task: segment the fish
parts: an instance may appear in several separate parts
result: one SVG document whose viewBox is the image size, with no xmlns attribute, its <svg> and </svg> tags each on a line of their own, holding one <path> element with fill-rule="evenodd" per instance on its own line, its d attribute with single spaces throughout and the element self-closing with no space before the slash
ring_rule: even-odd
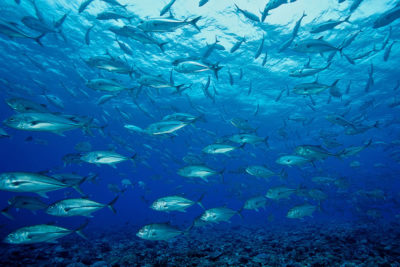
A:
<svg viewBox="0 0 400 267">
<path fill-rule="evenodd" d="M 237 214 L 238 215 L 242 218 L 241 211 L 242 213 L 242 208 L 238 211 L 225 207 L 218 207 L 216 208 L 212 208 L 204 211 L 204 213 L 200 216 L 200 220 L 205 221 L 203 222 L 211 223 L 228 222 L 233 216 Z"/>
<path fill-rule="evenodd" d="M 200 0 L 199 3 L 198 7 L 199 6 L 200 7 L 204 6 L 208 1 L 209 3 L 209 0 Z"/>
<path fill-rule="evenodd" d="M 0 20 L 0 34 L 6 35 L 8 37 L 12 39 L 17 38 L 27 39 L 31 39 L 38 43 L 40 46 L 44 46 L 41 42 L 41 38 L 45 35 L 45 33 L 41 33 L 41 34 L 35 37 L 36 36 L 31 36 L 24 32 L 20 29 L 18 24 L 13 22 L 8 22 Z"/>
<path fill-rule="evenodd" d="M 140 238 L 147 240 L 156 241 L 164 240 L 164 241 L 168 240 L 185 233 L 185 231 L 182 231 L 172 226 L 168 223 L 156 223 L 154 224 L 150 224 L 146 225 L 139 229 L 139 230 L 136 235 Z"/>
<path fill-rule="evenodd" d="M 309 66 L 308 64 L 301 69 L 295 70 L 291 72 L 290 72 L 289 76 L 294 77 L 300 77 L 298 78 L 304 77 L 311 76 L 316 74 L 327 69 L 331 66 L 331 62 L 330 61 L 327 65 L 321 68 L 314 68 Z"/>
<path fill-rule="evenodd" d="M 264 143 L 268 148 L 269 146 L 268 142 L 269 136 L 264 137 L 260 137 L 256 135 L 252 134 L 237 134 L 230 137 L 229 138 L 230 141 L 241 144 L 245 143 L 246 144 L 253 144 Z"/>
<path fill-rule="evenodd" d="M 170 82 L 172 81 L 168 81 L 161 76 L 147 75 L 141 75 L 137 81 L 141 86 L 145 86 L 155 88 L 157 89 L 162 88 L 175 88 L 178 93 L 182 91 L 181 88 L 186 84 L 175 85 Z"/>
<path fill-rule="evenodd" d="M 117 0 L 100 0 L 102 1 L 116 7 L 126 8 L 127 6 L 128 5 L 124 5 L 120 4 Z"/>
<path fill-rule="evenodd" d="M 291 3 L 295 2 L 297 0 L 269 0 L 264 8 L 264 9 L 261 13 L 261 22 L 264 22 L 269 12 L 270 11 L 277 8 L 282 5 L 284 4 Z"/>
<path fill-rule="evenodd" d="M 330 30 L 341 24 L 345 22 L 349 22 L 351 15 L 349 15 L 343 20 L 336 21 L 332 20 L 327 21 L 315 26 L 311 29 L 310 33 L 320 33 L 325 31 Z"/>
<path fill-rule="evenodd" d="M 6 172 L 0 174 L 0 190 L 14 192 L 30 192 L 35 193 L 44 198 L 48 198 L 46 194 L 48 192 L 70 187 L 74 188 L 78 193 L 82 192 L 79 187 L 86 179 L 84 178 L 73 185 L 64 183 L 52 177 L 43 175 L 38 173 L 22 172 Z"/>
<path fill-rule="evenodd" d="M 208 145 L 202 149 L 203 152 L 209 154 L 225 154 L 233 151 L 244 146 L 245 143 L 243 143 L 243 145 L 238 147 L 230 145 L 231 144 L 216 143 L 214 144 L 212 144 Z"/>
<path fill-rule="evenodd" d="M 393 41 L 389 46 L 387 46 L 384 52 L 384 58 L 383 58 L 385 62 L 388 61 L 391 50 L 393 46 L 396 42 L 397 41 Z"/>
<path fill-rule="evenodd" d="M 119 197 L 120 196 L 116 196 L 113 200 L 106 204 L 99 203 L 95 201 L 84 198 L 80 198 L 66 199 L 58 201 L 48 206 L 46 213 L 50 215 L 64 217 L 78 216 L 93 217 L 92 213 L 97 211 L 107 206 L 112 212 L 116 213 L 114 206 Z"/>
<path fill-rule="evenodd" d="M 104 70 L 111 72 L 122 74 L 128 74 L 131 76 L 134 71 L 133 69 L 127 62 L 120 59 L 109 56 L 95 56 L 85 60 L 85 63 L 92 67 Z"/>
<path fill-rule="evenodd" d="M 290 198 L 290 196 L 294 193 L 298 191 L 298 189 L 294 189 L 283 186 L 279 186 L 275 187 L 269 188 L 265 196 L 266 198 L 275 200 L 286 199 Z"/>
<path fill-rule="evenodd" d="M 89 27 L 86 31 L 85 36 L 85 41 L 86 45 L 90 45 L 90 33 L 95 26 L 94 23 L 93 25 Z"/>
<path fill-rule="evenodd" d="M 187 19 L 182 21 L 183 20 L 179 20 L 172 18 L 164 18 L 152 19 L 141 22 L 137 27 L 145 32 L 172 32 L 179 28 L 189 25 L 193 26 L 199 32 L 201 31 L 199 27 L 198 28 L 197 23 L 201 18 L 201 16 L 199 16 L 195 18 L 190 20 Z"/>
<path fill-rule="evenodd" d="M 377 121 L 372 125 L 355 125 L 351 127 L 349 127 L 345 130 L 345 134 L 350 135 L 355 135 L 366 132 L 367 131 L 374 128 L 379 128 L 379 121 Z"/>
<path fill-rule="evenodd" d="M 327 120 L 333 124 L 335 124 L 346 127 L 350 127 L 354 128 L 356 127 L 354 123 L 346 119 L 342 116 L 336 114 L 332 114 L 330 115 L 326 115 L 325 118 Z"/>
<path fill-rule="evenodd" d="M 103 151 L 99 150 L 97 151 L 93 151 L 87 152 L 82 154 L 80 158 L 83 161 L 87 163 L 95 164 L 99 166 L 101 164 L 109 165 L 114 168 L 116 168 L 115 164 L 130 160 L 130 161 L 134 162 L 136 156 L 136 152 L 132 157 L 127 157 L 113 151 Z"/>
<path fill-rule="evenodd" d="M 37 113 L 49 113 L 49 110 L 48 110 L 46 105 L 37 103 L 28 99 L 17 97 L 15 98 L 10 98 L 6 99 L 6 101 L 7 105 L 11 107 L 14 110 L 21 113 L 28 113 L 32 112 Z"/>
<path fill-rule="evenodd" d="M 124 26 L 122 27 L 113 27 L 109 28 L 109 30 L 117 35 L 133 39 L 134 40 L 141 42 L 143 44 L 148 44 L 157 45 L 163 53 L 165 51 L 164 46 L 169 42 L 165 42 L 161 43 L 148 34 L 142 30 L 138 28 L 130 26 Z"/>
<path fill-rule="evenodd" d="M 206 182 L 208 182 L 208 177 L 215 175 L 222 175 L 225 170 L 225 169 L 218 171 L 211 169 L 209 167 L 202 165 L 190 165 L 179 169 L 177 173 L 181 176 L 189 178 L 199 178 Z"/>
<path fill-rule="evenodd" d="M 257 59 L 261 54 L 263 49 L 265 37 L 263 33 L 263 37 L 258 49 L 255 54 L 254 58 Z"/>
<path fill-rule="evenodd" d="M 283 165 L 291 166 L 302 165 L 310 162 L 310 159 L 306 158 L 302 156 L 294 155 L 286 155 L 279 157 L 276 161 L 276 163 Z"/>
<path fill-rule="evenodd" d="M 362 146 L 354 146 L 348 147 L 339 152 L 338 155 L 342 158 L 347 158 L 347 157 L 355 155 L 359 153 L 368 147 L 372 144 L 372 140 L 370 139 L 369 141 Z"/>
<path fill-rule="evenodd" d="M 130 22 L 134 17 L 135 19 L 136 15 L 129 16 L 122 14 L 113 12 L 105 11 L 98 14 L 97 13 L 96 19 L 99 20 L 114 20 L 125 19 L 129 21 Z"/>
<path fill-rule="evenodd" d="M 308 216 L 312 217 L 312 215 L 315 211 L 317 208 L 317 206 L 311 205 L 307 203 L 302 205 L 296 206 L 290 209 L 287 214 L 286 217 L 292 219 L 300 219 L 305 217 Z"/>
<path fill-rule="evenodd" d="M 246 200 L 244 205 L 243 208 L 243 209 L 250 210 L 254 210 L 257 212 L 258 212 L 260 208 L 265 208 L 265 207 L 267 204 L 267 199 L 263 196 L 256 196 L 258 197 L 253 197 L 249 199 Z"/>
<path fill-rule="evenodd" d="M 86 86 L 94 90 L 99 91 L 115 93 L 126 90 L 132 90 L 135 88 L 128 88 L 124 86 L 117 82 L 118 81 L 103 78 L 99 78 L 97 79 L 87 80 L 86 85 Z"/>
<path fill-rule="evenodd" d="M 26 209 L 32 211 L 33 214 L 36 214 L 36 211 L 46 209 L 48 206 L 48 204 L 40 200 L 41 199 L 37 197 L 27 196 L 15 196 L 11 198 L 8 201 L 9 206 L 1 210 L 1 214 L 5 216 L 10 219 L 14 219 L 12 215 L 8 211 L 12 208 L 18 209 L 16 210 L 22 209 Z"/>
<path fill-rule="evenodd" d="M 296 43 L 294 48 L 293 49 L 298 52 L 305 53 L 319 53 L 319 54 L 327 52 L 338 51 L 342 54 L 342 51 L 343 47 L 336 47 L 326 41 L 325 41 L 321 38 L 317 39 L 308 39 L 300 41 Z"/>
<path fill-rule="evenodd" d="M 89 4 L 93 2 L 93 0 L 83 0 L 80 5 L 78 9 L 78 13 L 82 13 L 87 7 Z"/>
<path fill-rule="evenodd" d="M 207 71 L 213 71 L 216 78 L 218 79 L 218 73 L 221 68 L 223 68 L 218 64 L 220 63 L 212 64 L 208 64 L 196 61 L 190 60 L 184 60 L 182 61 L 173 63 L 174 67 L 174 70 L 180 73 L 190 74 L 195 73 L 199 73 Z"/>
<path fill-rule="evenodd" d="M 81 128 L 88 133 L 90 127 L 92 127 L 91 123 L 91 119 L 88 119 L 72 115 L 57 115 L 50 113 L 19 113 L 14 115 L 13 115 L 4 121 L 3 123 L 8 126 L 15 129 L 28 131 L 32 131 L 51 132 L 63 136 L 65 131 Z"/>
<path fill-rule="evenodd" d="M 294 87 L 293 92 L 294 93 L 300 95 L 314 95 L 319 94 L 324 91 L 331 88 L 335 87 L 339 81 L 339 79 L 337 79 L 330 85 L 329 85 L 318 83 L 318 81 L 314 81 L 313 83 L 306 83 L 298 84 Z"/>
<path fill-rule="evenodd" d="M 168 196 L 160 198 L 154 201 L 150 207 L 152 209 L 158 211 L 162 211 L 166 212 L 175 211 L 186 212 L 186 209 L 194 205 L 194 204 L 198 204 L 202 209 L 205 209 L 201 202 L 201 201 L 204 196 L 204 193 L 197 201 L 193 201 L 183 197 L 179 196 Z"/>
<path fill-rule="evenodd" d="M 89 223 L 85 222 L 84 224 L 74 230 L 70 230 L 66 228 L 54 225 L 42 224 L 30 226 L 23 227 L 16 230 L 10 233 L 4 238 L 3 242 L 10 244 L 29 244 L 46 242 L 47 243 L 56 243 L 56 240 L 72 233 L 76 233 L 83 238 L 88 239 L 83 235 L 82 231 L 87 225 Z"/>
<path fill-rule="evenodd" d="M 160 12 L 160 16 L 162 16 L 168 12 L 169 12 L 172 6 L 175 2 L 177 0 L 170 0 L 162 9 Z"/>
<path fill-rule="evenodd" d="M 326 150 L 326 149 L 319 145 L 300 145 L 295 148 L 295 154 L 303 157 L 313 161 L 315 160 L 324 159 L 329 156 L 337 156 L 339 155 L 330 152 Z"/>
<path fill-rule="evenodd" d="M 262 178 L 269 178 L 273 176 L 275 176 L 286 177 L 287 175 L 285 171 L 283 169 L 280 173 L 276 173 L 272 171 L 264 166 L 256 165 L 251 165 L 245 168 L 246 173 L 250 174 L 250 175 Z"/>
<path fill-rule="evenodd" d="M 0 138 L 7 138 L 11 136 L 2 128 L 0 128 Z"/>
<path fill-rule="evenodd" d="M 236 12 L 243 14 L 245 17 L 251 20 L 256 22 L 260 22 L 260 18 L 256 15 L 255 14 L 250 12 L 246 10 L 244 10 L 240 8 L 235 4 L 236 10 Z"/>
<path fill-rule="evenodd" d="M 230 50 L 230 53 L 234 53 L 236 51 L 241 47 L 242 43 L 246 41 L 245 37 L 242 38 L 236 42 Z"/>
<path fill-rule="evenodd" d="M 186 113 L 178 112 L 180 113 L 175 113 L 167 115 L 162 118 L 163 121 L 179 121 L 185 123 L 193 123 L 199 120 L 203 120 L 204 122 L 204 114 L 202 114 L 199 116 L 197 116 Z"/>
<path fill-rule="evenodd" d="M 184 122 L 180 121 L 169 120 L 165 121 L 162 121 L 150 124 L 145 130 L 144 128 L 144 132 L 148 134 L 153 135 L 171 134 L 184 127 L 188 125 L 189 123 Z"/>
<path fill-rule="evenodd" d="M 400 18 L 400 4 L 398 3 L 395 7 L 379 15 L 379 16 L 373 23 L 373 28 L 376 29 L 383 27 L 390 24 L 394 21 Z"/>
<path fill-rule="evenodd" d="M 299 29 L 301 25 L 302 20 L 308 15 L 306 14 L 304 10 L 303 13 L 299 20 L 296 23 L 292 31 L 292 39 L 296 38 L 298 34 Z"/>
</svg>

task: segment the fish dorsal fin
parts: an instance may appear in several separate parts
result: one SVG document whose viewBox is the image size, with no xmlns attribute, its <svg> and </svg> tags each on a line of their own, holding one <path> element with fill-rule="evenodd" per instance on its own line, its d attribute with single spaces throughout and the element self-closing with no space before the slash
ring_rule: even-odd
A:
<svg viewBox="0 0 400 267">
<path fill-rule="evenodd" d="M 323 40 L 324 36 L 321 36 L 317 39 L 319 40 Z"/>
</svg>

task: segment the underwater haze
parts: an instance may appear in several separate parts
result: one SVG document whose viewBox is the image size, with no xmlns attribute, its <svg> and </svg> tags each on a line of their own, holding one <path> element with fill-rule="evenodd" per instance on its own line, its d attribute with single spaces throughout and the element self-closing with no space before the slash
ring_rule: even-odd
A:
<svg viewBox="0 0 400 267">
<path fill-rule="evenodd" d="M 0 255 L 0 266 L 379 266 L 400 266 L 400 118 L 400 65 L 400 0 L 123 0 L 2 0 L 0 4 L 0 146 Z"/>
</svg>

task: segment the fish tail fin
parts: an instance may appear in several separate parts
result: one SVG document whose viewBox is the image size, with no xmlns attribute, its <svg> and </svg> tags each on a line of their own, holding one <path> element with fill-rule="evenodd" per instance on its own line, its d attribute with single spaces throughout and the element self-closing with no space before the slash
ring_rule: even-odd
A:
<svg viewBox="0 0 400 267">
<path fill-rule="evenodd" d="M 343 22 L 352 23 L 350 22 L 349 21 L 349 20 L 352 14 L 349 15 L 345 18 Z"/>
<path fill-rule="evenodd" d="M 136 168 L 136 164 L 135 160 L 137 156 L 137 153 L 134 153 L 130 158 L 130 159 L 133 163 Z"/>
<path fill-rule="evenodd" d="M 176 89 L 178 94 L 180 94 L 183 90 L 181 92 L 181 87 L 182 87 L 186 84 L 182 84 L 174 86 Z"/>
<path fill-rule="evenodd" d="M 264 138 L 264 142 L 267 148 L 270 148 L 268 141 L 269 140 L 269 136 L 267 136 Z"/>
<path fill-rule="evenodd" d="M 200 32 L 201 31 L 199 27 L 198 27 L 196 23 L 201 19 L 201 16 L 199 16 L 193 19 L 188 22 L 190 24 L 194 27 Z"/>
<path fill-rule="evenodd" d="M 317 210 L 321 212 L 325 211 L 324 210 L 321 205 L 321 201 L 318 201 Z"/>
<path fill-rule="evenodd" d="M 217 64 L 211 66 L 211 68 L 213 71 L 217 80 L 218 80 L 218 72 L 224 67 L 219 66 L 219 62 L 215 63 Z"/>
<path fill-rule="evenodd" d="M 158 45 L 160 49 L 164 54 L 165 51 L 164 46 L 169 43 L 167 42 L 162 42 L 164 43 L 159 43 Z"/>
<path fill-rule="evenodd" d="M 226 168 L 223 168 L 222 170 L 217 173 L 221 176 L 221 182 L 224 183 L 225 181 L 224 182 L 224 177 L 223 173 L 225 172 Z"/>
<path fill-rule="evenodd" d="M 82 191 L 80 187 L 80 185 L 84 183 L 87 179 L 90 176 L 86 176 L 84 177 L 77 183 L 72 186 L 72 188 L 76 190 L 77 192 L 83 196 L 85 196 L 85 195 Z"/>
<path fill-rule="evenodd" d="M 369 147 L 372 143 L 372 138 L 368 140 L 367 143 L 364 144 L 364 148 L 365 148 Z"/>
<path fill-rule="evenodd" d="M 83 234 L 82 230 L 88 225 L 89 221 L 87 220 L 86 219 L 85 223 L 84 223 L 76 229 L 73 231 L 84 239 L 87 240 L 87 237 Z"/>
<path fill-rule="evenodd" d="M 205 193 L 203 193 L 197 201 L 196 203 L 203 209 L 205 210 L 205 208 L 201 202 L 205 195 Z"/>
<path fill-rule="evenodd" d="M 340 80 L 341 79 L 338 79 L 334 81 L 330 87 L 335 87 Z"/>
<path fill-rule="evenodd" d="M 43 47 L 43 45 L 41 41 L 41 38 L 45 36 L 46 33 L 43 33 L 41 34 L 37 37 L 33 38 L 39 45 Z"/>
<path fill-rule="evenodd" d="M 12 220 L 14 220 L 14 217 L 8 212 L 12 206 L 11 205 L 5 208 L 0 211 L 2 215 L 3 215 L 8 218 Z"/>
<path fill-rule="evenodd" d="M 283 178 L 287 178 L 288 176 L 287 172 L 283 167 L 279 174 L 279 177 Z"/>
<path fill-rule="evenodd" d="M 245 219 L 244 218 L 242 214 L 243 208 L 244 210 L 244 204 L 237 212 L 237 213 L 239 217 L 240 215 L 241 219 Z"/>
<path fill-rule="evenodd" d="M 116 209 L 114 208 L 114 204 L 115 204 L 119 197 L 119 195 L 117 195 L 112 201 L 107 204 L 108 208 L 114 213 L 116 213 Z"/>
</svg>

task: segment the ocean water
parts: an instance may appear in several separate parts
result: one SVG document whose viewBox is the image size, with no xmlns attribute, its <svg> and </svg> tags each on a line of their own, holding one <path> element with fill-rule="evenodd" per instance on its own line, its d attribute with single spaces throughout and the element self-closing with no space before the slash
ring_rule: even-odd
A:
<svg viewBox="0 0 400 267">
<path fill-rule="evenodd" d="M 0 136 L 0 231 L 2 241 L 0 263 L 5 266 L 400 266 L 400 193 L 399 76 L 399 2 L 388 0 L 238 0 L 234 1 L 100 0 L 87 1 L 3 0 L 0 4 L 0 95 L 1 127 Z"/>
</svg>

